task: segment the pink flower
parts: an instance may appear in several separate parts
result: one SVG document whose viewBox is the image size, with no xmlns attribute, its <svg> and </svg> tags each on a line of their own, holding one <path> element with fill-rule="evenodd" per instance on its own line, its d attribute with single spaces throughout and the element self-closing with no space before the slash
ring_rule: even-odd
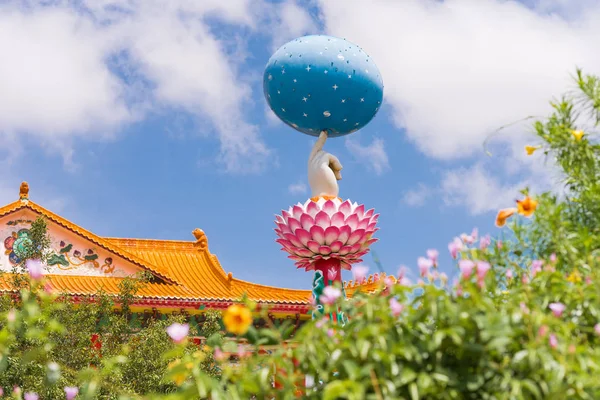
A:
<svg viewBox="0 0 600 400">
<path fill-rule="evenodd" d="M 239 358 L 244 358 L 245 356 L 250 354 L 246 349 L 246 348 L 243 344 L 239 344 L 237 354 Z"/>
<path fill-rule="evenodd" d="M 482 281 L 487 273 L 491 268 L 490 264 L 486 262 L 480 261 L 477 262 L 477 267 L 476 271 L 478 279 L 478 280 Z"/>
<path fill-rule="evenodd" d="M 334 304 L 341 295 L 341 290 L 332 286 L 328 286 L 326 287 L 325 287 L 321 296 L 320 299 L 323 304 L 331 305 Z"/>
<path fill-rule="evenodd" d="M 554 349 L 558 346 L 558 342 L 557 338 L 555 334 L 550 334 L 549 341 L 550 346 L 553 350 Z"/>
<path fill-rule="evenodd" d="M 523 274 L 521 278 L 522 283 L 524 284 L 528 284 L 529 282 L 529 277 L 525 274 Z"/>
<path fill-rule="evenodd" d="M 333 329 L 331 328 L 330 327 L 327 331 L 327 336 L 331 338 L 332 337 L 333 337 L 335 333 Z"/>
<path fill-rule="evenodd" d="M 327 322 L 327 319 L 323 318 L 322 319 L 316 322 L 315 326 L 319 329 L 323 327 Z"/>
<path fill-rule="evenodd" d="M 474 227 L 470 236 L 473 240 L 474 241 L 476 241 L 478 237 L 478 228 Z"/>
<path fill-rule="evenodd" d="M 544 260 L 533 260 L 531 264 L 532 276 L 533 277 L 538 273 L 542 271 L 543 261 Z"/>
<path fill-rule="evenodd" d="M 502 249 L 503 245 L 503 242 L 501 240 L 497 240 L 496 245 L 498 249 Z"/>
<path fill-rule="evenodd" d="M 486 235 L 486 236 L 481 237 L 479 244 L 480 249 L 483 250 L 487 249 L 491 243 L 491 239 L 490 235 Z"/>
<path fill-rule="evenodd" d="M 513 271 L 510 269 L 509 268 L 506 272 L 506 276 L 509 280 L 513 278 L 514 274 L 513 276 Z"/>
<path fill-rule="evenodd" d="M 220 361 L 224 361 L 227 357 L 219 347 L 215 348 L 213 356 L 215 360 Z"/>
<path fill-rule="evenodd" d="M 15 321 L 16 319 L 16 311 L 15 309 L 11 309 L 7 314 L 7 321 L 11 323 Z"/>
<path fill-rule="evenodd" d="M 566 307 L 564 304 L 560 303 L 551 303 L 549 306 L 550 309 L 553 313 L 555 317 L 560 318 L 566 308 Z"/>
<path fill-rule="evenodd" d="M 600 323 L 598 323 L 594 326 L 594 330 L 596 334 L 600 336 Z"/>
<path fill-rule="evenodd" d="M 468 244 L 472 244 L 475 242 L 475 238 L 472 236 L 471 236 L 464 233 L 460 235 L 460 239 L 461 239 L 463 243 Z"/>
<path fill-rule="evenodd" d="M 574 344 L 570 344 L 568 348 L 568 352 L 571 354 L 574 354 L 576 351 L 576 346 Z"/>
<path fill-rule="evenodd" d="M 545 337 L 548 332 L 549 328 L 547 327 L 549 326 L 543 325 L 539 328 L 538 332 L 538 336 L 543 337 L 541 338 Z"/>
<path fill-rule="evenodd" d="M 585 279 L 585 283 L 588 285 L 592 283 L 592 280 L 590 276 L 587 276 Z"/>
<path fill-rule="evenodd" d="M 463 247 L 463 242 L 458 238 L 454 238 L 454 240 L 453 241 L 449 243 L 448 248 L 452 258 L 456 259 L 458 255 L 459 252 L 462 251 Z"/>
<path fill-rule="evenodd" d="M 463 259 L 459 261 L 459 268 L 461 272 L 463 280 L 464 279 L 469 279 L 473 271 L 474 266 L 475 268 L 475 263 L 471 260 L 465 259 Z"/>
<path fill-rule="evenodd" d="M 398 280 L 401 280 L 406 274 L 408 270 L 408 268 L 407 267 L 402 265 L 402 266 L 399 267 L 397 275 L 398 276 Z"/>
<path fill-rule="evenodd" d="M 428 249 L 426 253 L 428 258 L 430 259 L 434 266 L 437 266 L 438 264 L 438 260 L 439 254 L 438 250 L 434 249 Z"/>
<path fill-rule="evenodd" d="M 65 387 L 64 389 L 66 397 L 66 400 L 74 400 L 77 395 L 79 391 L 80 390 L 76 387 Z"/>
<path fill-rule="evenodd" d="M 390 287 L 394 285 L 394 281 L 391 277 L 387 276 L 383 281 L 385 286 L 388 287 Z"/>
<path fill-rule="evenodd" d="M 458 297 L 462 297 L 463 295 L 463 290 L 461 285 L 460 284 L 456 286 L 456 294 Z"/>
<path fill-rule="evenodd" d="M 557 261 L 557 257 L 555 253 L 552 253 L 549 259 L 552 263 L 556 262 Z"/>
<path fill-rule="evenodd" d="M 417 284 L 419 287 L 423 287 L 425 286 L 425 282 L 421 279 L 418 279 Z"/>
<path fill-rule="evenodd" d="M 419 257 L 417 262 L 420 272 L 420 277 L 424 277 L 429 273 L 429 269 L 433 266 L 433 262 L 429 259 L 423 257 Z"/>
<path fill-rule="evenodd" d="M 353 278 L 356 282 L 362 282 L 365 278 L 367 274 L 369 269 L 367 266 L 361 265 L 357 265 L 352 268 Z"/>
<path fill-rule="evenodd" d="M 30 276 L 30 278 L 34 280 L 38 280 L 42 278 L 43 274 L 43 268 L 42 264 L 40 260 L 38 260 L 30 259 L 26 261 L 26 267 Z"/>
<path fill-rule="evenodd" d="M 327 272 L 328 281 L 329 280 L 335 280 L 338 274 L 338 272 L 335 268 L 331 267 Z"/>
<path fill-rule="evenodd" d="M 168 334 L 175 343 L 180 343 L 186 339 L 189 332 L 189 324 L 184 324 L 174 323 L 165 329 Z"/>
<path fill-rule="evenodd" d="M 523 314 L 529 314 L 530 311 L 529 310 L 525 303 L 521 302 L 520 305 L 520 309 Z"/>
<path fill-rule="evenodd" d="M 34 392 L 26 392 L 24 395 L 24 400 L 38 400 L 39 398 L 38 394 Z"/>
<path fill-rule="evenodd" d="M 2 387 L 0 387 L 0 396 L 3 396 L 4 395 L 4 391 Z"/>
<path fill-rule="evenodd" d="M 398 282 L 399 285 L 404 286 L 411 286 L 412 284 L 412 283 L 408 278 L 404 277 L 402 277 Z"/>
<path fill-rule="evenodd" d="M 399 302 L 396 298 L 391 298 L 389 301 L 389 305 L 393 315 L 397 317 L 401 314 L 404 309 L 404 305 Z"/>
</svg>

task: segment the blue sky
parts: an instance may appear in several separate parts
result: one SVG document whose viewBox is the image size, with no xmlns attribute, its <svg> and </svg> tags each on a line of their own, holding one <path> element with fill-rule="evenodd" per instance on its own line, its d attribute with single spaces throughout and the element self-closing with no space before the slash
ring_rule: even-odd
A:
<svg viewBox="0 0 600 400">
<path fill-rule="evenodd" d="M 528 185 L 535 191 L 550 190 L 557 179 L 540 157 L 524 157 L 522 145 L 533 142 L 527 123 L 520 123 L 494 136 L 489 145 L 494 157 L 486 157 L 481 144 L 498 127 L 531 115 L 547 115 L 549 99 L 573 87 L 569 77 L 577 64 L 593 74 L 600 68 L 600 58 L 592 45 L 599 32 L 600 7 L 594 2 L 581 2 L 576 6 L 560 0 L 544 0 L 522 3 L 491 0 L 465 1 L 283 1 L 241 0 L 192 2 L 183 0 L 159 1 L 95 1 L 16 2 L 0 0 L 0 52 L 6 56 L 0 67 L 0 153 L 4 162 L 0 201 L 7 203 L 17 198 L 20 180 L 30 182 L 31 199 L 102 236 L 192 240 L 191 230 L 198 227 L 207 233 L 211 250 L 234 276 L 259 283 L 296 288 L 309 288 L 310 275 L 295 268 L 275 242 L 273 215 L 307 198 L 306 161 L 313 139 L 280 123 L 267 108 L 262 92 L 262 71 L 271 53 L 288 40 L 306 34 L 324 33 L 347 38 L 367 51 L 381 70 L 385 84 L 384 105 L 372 123 L 349 137 L 328 140 L 326 150 L 338 156 L 344 167 L 340 194 L 380 212 L 380 241 L 373 246 L 387 273 L 395 273 L 401 263 L 416 271 L 416 260 L 429 248 L 441 249 L 442 271 L 455 274 L 446 247 L 452 238 L 477 226 L 482 233 L 500 234 L 493 224 L 496 209 L 511 205 L 520 188 Z M 377 271 L 369 255 L 364 262 Z"/>
</svg>

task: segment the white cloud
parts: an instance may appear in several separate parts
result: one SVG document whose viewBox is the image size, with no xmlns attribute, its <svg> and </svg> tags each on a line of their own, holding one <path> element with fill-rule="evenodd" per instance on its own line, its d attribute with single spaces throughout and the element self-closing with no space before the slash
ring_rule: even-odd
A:
<svg viewBox="0 0 600 400">
<path fill-rule="evenodd" d="M 422 183 L 420 183 L 416 188 L 408 190 L 404 192 L 402 197 L 401 202 L 406 205 L 412 207 L 420 207 L 424 205 L 430 197 L 431 195 L 435 193 L 435 190 L 429 186 Z"/>
<path fill-rule="evenodd" d="M 270 152 L 258 133 L 257 127 L 248 121 L 244 111 L 252 102 L 250 84 L 239 70 L 242 61 L 238 37 L 228 35 L 218 37 L 210 30 L 206 17 L 217 18 L 222 22 L 235 24 L 242 29 L 256 29 L 264 5 L 262 0 L 197 1 L 175 0 L 166 3 L 156 0 L 93 0 L 79 5 L 77 9 L 59 1 L 47 6 L 48 2 L 40 2 L 24 10 L 16 1 L 0 5 L 0 88 L 0 135 L 6 137 L 22 134 L 32 135 L 50 145 L 58 142 L 66 155 L 72 136 L 98 139 L 111 138 L 121 127 L 152 112 L 173 109 L 186 111 L 206 121 L 220 140 L 221 148 L 219 159 L 225 170 L 232 172 L 253 172 L 262 170 L 270 158 Z M 237 49 L 231 47 L 231 43 L 238 43 Z"/>
<path fill-rule="evenodd" d="M 363 146 L 356 139 L 348 138 L 345 142 L 346 148 L 354 157 L 357 161 L 366 165 L 370 169 L 374 171 L 377 175 L 381 175 L 384 171 L 390 168 L 387 154 L 384 147 L 384 141 L 379 138 L 375 138 L 370 145 Z"/>
<path fill-rule="evenodd" d="M 274 19 L 278 22 L 272 26 L 272 38 L 273 50 L 275 50 L 287 42 L 297 37 L 317 32 L 317 27 L 314 21 L 307 11 L 307 10 L 299 6 L 295 0 L 282 3 L 276 7 L 273 11 L 276 15 Z"/>
<path fill-rule="evenodd" d="M 306 194 L 308 190 L 307 186 L 304 182 L 299 182 L 294 184 L 290 184 L 288 187 L 288 192 L 293 195 Z"/>
<path fill-rule="evenodd" d="M 547 101 L 571 88 L 570 74 L 577 65 L 589 72 L 600 72 L 600 56 L 595 47 L 600 31 L 600 2 L 582 14 L 569 15 L 577 20 L 566 20 L 557 15 L 542 14 L 537 7 L 532 9 L 514 1 L 484 0 L 448 0 L 444 1 L 422 0 L 391 1 L 381 0 L 352 0 L 341 2 L 319 0 L 327 32 L 336 36 L 345 37 L 363 47 L 373 58 L 381 70 L 385 86 L 385 101 L 391 108 L 393 121 L 400 127 L 406 128 L 406 135 L 427 155 L 440 159 L 454 159 L 469 156 L 478 151 L 485 137 L 498 127 L 529 115 L 545 115 L 549 109 Z"/>
</svg>

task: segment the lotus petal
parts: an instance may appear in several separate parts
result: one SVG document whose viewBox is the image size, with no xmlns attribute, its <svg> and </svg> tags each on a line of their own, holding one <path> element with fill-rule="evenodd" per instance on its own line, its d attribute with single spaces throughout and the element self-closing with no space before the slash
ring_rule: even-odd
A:
<svg viewBox="0 0 600 400">
<path fill-rule="evenodd" d="M 288 211 L 282 210 L 282 216 L 284 220 L 284 223 L 288 224 L 288 220 L 291 215 Z"/>
<path fill-rule="evenodd" d="M 361 204 L 354 210 L 354 214 L 357 214 L 358 218 L 361 219 L 363 218 L 365 210 L 365 206 L 362 204 Z"/>
<path fill-rule="evenodd" d="M 363 249 L 367 249 L 374 243 L 378 241 L 378 239 L 377 238 L 373 238 L 366 241 L 367 242 L 362 243 L 361 248 Z"/>
<path fill-rule="evenodd" d="M 325 244 L 329 245 L 335 241 L 339 238 L 340 230 L 338 227 L 332 226 L 330 226 L 326 228 L 324 233 L 325 237 Z"/>
<path fill-rule="evenodd" d="M 316 254 L 313 256 L 313 260 L 315 261 L 323 259 L 322 255 L 318 254 Z"/>
<path fill-rule="evenodd" d="M 351 265 L 348 263 L 344 261 L 341 261 L 341 268 L 347 270 L 351 270 Z"/>
<path fill-rule="evenodd" d="M 317 225 L 315 225 L 310 228 L 310 233 L 312 238 L 320 244 L 322 245 L 325 244 L 324 237 L 324 230 L 321 226 Z"/>
<path fill-rule="evenodd" d="M 298 240 L 305 246 L 307 246 L 308 241 L 312 238 L 309 232 L 306 230 L 302 228 L 298 228 L 295 232 L 295 234 Z"/>
<path fill-rule="evenodd" d="M 309 231 L 311 227 L 315 225 L 315 221 L 313 217 L 308 214 L 304 214 L 300 217 L 300 221 L 302 228 L 308 231 Z"/>
<path fill-rule="evenodd" d="M 313 240 L 309 240 L 307 244 L 308 249 L 312 251 L 312 252 L 316 254 L 320 252 L 319 251 L 320 244 Z"/>
<path fill-rule="evenodd" d="M 310 216 L 314 218 L 315 216 L 320 210 L 319 206 L 315 202 L 311 201 L 310 202 L 306 208 L 306 213 L 310 215 Z"/>
<path fill-rule="evenodd" d="M 279 222 L 278 221 L 277 225 L 281 232 L 286 233 L 292 233 L 287 224 Z"/>
<path fill-rule="evenodd" d="M 291 242 L 294 247 L 303 247 L 302 243 L 297 239 L 295 235 L 291 234 L 285 234 L 285 238 L 289 241 Z"/>
<path fill-rule="evenodd" d="M 348 245 L 353 245 L 356 243 L 360 242 L 363 238 L 365 234 L 365 230 L 363 229 L 358 229 L 354 231 L 353 231 L 348 239 L 349 240 L 345 243 Z"/>
<path fill-rule="evenodd" d="M 327 200 L 324 204 L 322 208 L 322 210 L 328 214 L 328 216 L 332 216 L 337 210 L 337 208 L 332 200 Z"/>
<path fill-rule="evenodd" d="M 350 253 L 356 253 L 360 250 L 361 246 L 361 244 L 360 243 L 356 243 L 352 245 L 351 244 L 351 248 Z"/>
<path fill-rule="evenodd" d="M 343 245 L 343 244 L 341 241 L 337 240 L 330 244 L 330 249 L 331 247 L 332 252 L 336 253 L 339 252 L 339 251 Z"/>
<path fill-rule="evenodd" d="M 299 221 L 293 217 L 290 217 L 288 220 L 288 226 L 291 232 L 294 233 L 295 233 L 296 230 L 301 227 L 301 225 Z"/>
<path fill-rule="evenodd" d="M 345 217 L 344 213 L 340 211 L 334 213 L 331 218 L 331 226 L 335 226 L 340 227 L 344 225 Z"/>
<path fill-rule="evenodd" d="M 284 218 L 282 216 L 278 215 L 276 215 L 276 223 L 280 223 L 285 224 Z"/>
<path fill-rule="evenodd" d="M 343 256 L 349 254 L 351 250 L 351 246 L 347 246 L 345 245 L 340 249 L 338 253 Z"/>
<path fill-rule="evenodd" d="M 352 208 L 351 204 L 349 200 L 345 200 L 339 207 L 339 211 L 341 211 L 345 216 L 349 216 L 351 214 Z"/>
<path fill-rule="evenodd" d="M 371 221 L 372 222 L 377 222 L 380 215 L 381 214 L 376 214 L 372 216 Z"/>
<path fill-rule="evenodd" d="M 280 244 L 285 248 L 290 249 L 294 248 L 294 245 L 288 240 L 284 238 L 281 238 L 276 240 L 276 242 Z"/>
<path fill-rule="evenodd" d="M 320 246 L 319 251 L 319 253 L 325 256 L 331 254 L 331 248 L 328 246 Z"/>
<path fill-rule="evenodd" d="M 345 223 L 345 224 L 349 226 L 352 231 L 355 231 L 353 230 L 357 229 L 358 223 L 358 218 L 356 214 L 353 214 L 346 218 Z"/>
<path fill-rule="evenodd" d="M 316 224 L 324 229 L 330 226 L 331 224 L 330 216 L 324 211 L 320 211 L 316 214 L 315 218 L 315 222 Z"/>
<path fill-rule="evenodd" d="M 358 221 L 357 229 L 366 229 L 369 224 L 370 220 L 369 218 L 365 218 L 361 219 L 359 217 L 359 223 Z"/>
<path fill-rule="evenodd" d="M 367 225 L 366 230 L 369 231 L 374 230 L 376 226 L 377 222 L 371 222 Z"/>
<path fill-rule="evenodd" d="M 300 217 L 304 212 L 303 208 L 301 206 L 297 205 L 294 205 L 292 209 L 292 214 L 295 219 L 299 219 Z"/>
<path fill-rule="evenodd" d="M 313 254 L 313 252 L 308 249 L 304 248 L 298 248 L 293 251 L 296 253 L 296 254 L 302 257 L 311 257 Z"/>
<path fill-rule="evenodd" d="M 287 257 L 295 261 L 303 261 L 307 259 L 305 257 L 301 257 L 295 254 L 291 254 Z"/>
<path fill-rule="evenodd" d="M 374 209 L 368 209 L 370 210 L 366 211 L 363 217 L 366 218 L 370 218 L 372 217 L 374 213 Z"/>
<path fill-rule="evenodd" d="M 339 240 L 344 244 L 346 243 L 352 231 L 350 227 L 346 225 L 345 225 L 340 228 L 340 233 L 338 239 Z"/>
</svg>

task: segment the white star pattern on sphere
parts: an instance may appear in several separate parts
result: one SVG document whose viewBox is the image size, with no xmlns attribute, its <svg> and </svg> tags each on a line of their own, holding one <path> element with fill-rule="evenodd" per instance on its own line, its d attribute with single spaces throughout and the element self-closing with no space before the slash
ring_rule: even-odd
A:
<svg viewBox="0 0 600 400">
<path fill-rule="evenodd" d="M 351 79 L 353 77 L 350 75 L 348 75 L 348 79 Z"/>
<path fill-rule="evenodd" d="M 282 112 L 286 112 L 285 108 L 281 108 Z"/>
<path fill-rule="evenodd" d="M 309 72 L 311 69 L 311 67 L 309 66 L 306 67 L 307 72 Z"/>
<path fill-rule="evenodd" d="M 305 102 L 307 102 L 308 98 L 307 97 L 303 97 L 302 100 Z"/>
<path fill-rule="evenodd" d="M 327 74 L 328 72 L 328 70 L 325 70 L 324 73 Z"/>
<path fill-rule="evenodd" d="M 356 124 L 355 122 L 355 126 L 358 126 L 359 125 L 358 121 Z"/>
<path fill-rule="evenodd" d="M 344 103 L 345 103 L 346 99 L 342 99 L 341 102 Z"/>
<path fill-rule="evenodd" d="M 338 87 L 335 83 L 334 86 L 331 87 L 335 90 L 337 90 Z"/>
<path fill-rule="evenodd" d="M 272 80 L 273 78 L 271 74 L 268 75 L 268 80 Z"/>
<path fill-rule="evenodd" d="M 277 93 L 280 94 L 281 94 L 280 90 L 277 90 Z"/>
<path fill-rule="evenodd" d="M 307 117 L 308 115 L 305 113 L 303 113 L 303 117 Z"/>
<path fill-rule="evenodd" d="M 344 117 L 343 122 L 346 122 L 348 120 L 345 118 Z"/>
<path fill-rule="evenodd" d="M 285 74 L 285 69 L 282 69 L 282 72 L 280 73 Z"/>
<path fill-rule="evenodd" d="M 364 102 L 365 101 L 363 97 L 362 99 L 361 97 L 360 102 Z"/>
<path fill-rule="evenodd" d="M 297 79 L 293 79 L 293 82 L 296 83 L 297 81 Z"/>
</svg>

